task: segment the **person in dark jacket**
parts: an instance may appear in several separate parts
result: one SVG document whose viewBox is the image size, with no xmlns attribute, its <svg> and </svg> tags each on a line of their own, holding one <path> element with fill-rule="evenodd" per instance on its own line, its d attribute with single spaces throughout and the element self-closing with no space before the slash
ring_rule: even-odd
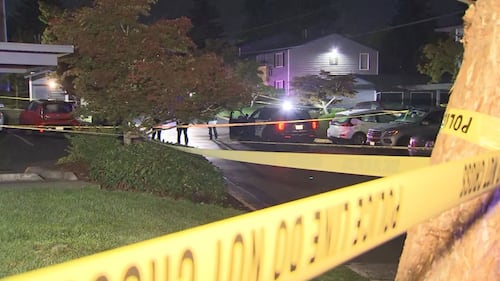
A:
<svg viewBox="0 0 500 281">
<path fill-rule="evenodd" d="M 152 135 L 152 139 L 154 140 L 155 138 L 161 141 L 161 135 L 162 131 L 161 127 L 159 128 L 157 128 L 163 124 L 160 124 L 159 125 L 160 121 L 159 119 L 154 119 L 155 125 L 152 129 L 153 130 Z"/>
<path fill-rule="evenodd" d="M 217 139 L 218 138 L 218 134 L 216 126 L 217 122 L 217 118 L 215 116 L 213 119 L 208 121 L 207 124 L 210 126 L 208 127 L 210 140 L 214 139 L 213 138 Z M 214 126 L 211 126 L 212 125 Z"/>
<path fill-rule="evenodd" d="M 184 137 L 184 143 L 187 147 L 188 143 L 188 134 L 187 134 L 189 123 L 179 119 L 177 121 L 177 144 L 181 144 L 181 136 L 183 133 Z"/>
</svg>

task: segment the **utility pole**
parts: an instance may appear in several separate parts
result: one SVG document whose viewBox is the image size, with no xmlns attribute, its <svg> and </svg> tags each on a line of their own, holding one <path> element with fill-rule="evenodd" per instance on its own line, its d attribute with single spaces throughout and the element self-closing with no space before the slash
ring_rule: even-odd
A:
<svg viewBox="0 0 500 281">
<path fill-rule="evenodd" d="M 7 28 L 6 17 L 5 0 L 0 0 L 0 42 L 7 42 Z"/>
</svg>

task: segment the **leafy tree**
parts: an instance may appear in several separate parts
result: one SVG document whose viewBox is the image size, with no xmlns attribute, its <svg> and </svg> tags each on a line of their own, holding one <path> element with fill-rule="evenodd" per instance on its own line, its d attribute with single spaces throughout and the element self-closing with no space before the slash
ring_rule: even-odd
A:
<svg viewBox="0 0 500 281">
<path fill-rule="evenodd" d="M 328 112 L 328 107 L 332 104 L 340 100 L 339 98 L 347 96 L 351 96 L 355 95 L 354 84 L 354 77 L 351 75 L 332 75 L 328 72 L 322 71 L 317 75 L 308 75 L 294 78 L 291 84 L 294 90 L 298 93 L 301 100 L 306 103 L 311 104 L 323 110 L 326 115 Z"/>
<path fill-rule="evenodd" d="M 207 0 L 194 0 L 194 6 L 191 10 L 191 19 L 193 26 L 189 34 L 195 43 L 200 47 L 204 47 L 206 39 L 214 39 L 221 38 L 223 34 L 224 30 L 220 22 L 220 16 L 215 6 L 211 5 Z"/>
<path fill-rule="evenodd" d="M 457 42 L 451 38 L 440 39 L 436 42 L 425 45 L 423 49 L 422 62 L 417 66 L 420 73 L 430 76 L 432 82 L 442 82 L 443 76 L 450 75 L 452 80 L 454 80 L 460 67 L 463 53 L 463 45 L 459 42 Z"/>
<path fill-rule="evenodd" d="M 156 0 L 127 0 L 118 2 L 113 0 L 96 0 L 92 7 L 84 7 L 71 12 L 66 12 L 58 18 L 51 18 L 46 32 L 55 35 L 53 43 L 72 44 L 76 47 L 74 55 L 63 58 L 60 73 L 65 82 L 66 89 L 78 97 L 85 99 L 89 111 L 103 113 L 110 121 L 121 121 L 125 124 L 140 115 L 163 120 L 171 118 L 192 119 L 210 116 L 222 108 L 232 106 L 250 98 L 249 92 L 251 87 L 241 82 L 233 68 L 223 62 L 222 58 L 211 52 L 197 52 L 196 47 L 188 35 L 191 25 L 189 18 L 183 18 L 168 20 L 164 19 L 148 25 L 139 20 L 148 15 L 151 6 Z"/>
<path fill-rule="evenodd" d="M 50 18 L 55 18 L 61 16 L 63 13 L 63 6 L 60 0 L 39 0 L 38 3 L 40 13 L 39 18 L 40 22 L 43 23 L 45 29 L 49 24 Z M 51 33 L 44 31 L 42 37 L 42 42 L 50 42 L 55 39 Z"/>
</svg>

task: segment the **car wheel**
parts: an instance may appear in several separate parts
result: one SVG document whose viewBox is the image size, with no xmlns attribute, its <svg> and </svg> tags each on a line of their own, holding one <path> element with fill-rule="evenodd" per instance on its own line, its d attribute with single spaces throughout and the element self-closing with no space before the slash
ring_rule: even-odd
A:
<svg viewBox="0 0 500 281">
<path fill-rule="evenodd" d="M 403 146 L 407 147 L 408 146 L 410 141 L 410 137 L 403 137 L 401 138 L 397 141 L 396 146 Z"/>
<path fill-rule="evenodd" d="M 361 133 L 355 133 L 351 139 L 352 143 L 356 145 L 361 145 L 365 144 L 367 139 L 365 134 Z"/>
</svg>

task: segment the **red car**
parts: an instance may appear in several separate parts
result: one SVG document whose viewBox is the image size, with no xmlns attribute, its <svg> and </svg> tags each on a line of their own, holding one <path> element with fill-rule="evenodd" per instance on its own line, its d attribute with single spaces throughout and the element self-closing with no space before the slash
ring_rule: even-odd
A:
<svg viewBox="0 0 500 281">
<path fill-rule="evenodd" d="M 74 108 L 74 104 L 70 102 L 51 100 L 35 100 L 30 102 L 28 106 L 20 113 L 19 122 L 22 125 L 47 126 L 52 127 L 58 130 L 68 129 L 68 126 L 78 126 L 79 122 L 75 119 L 73 114 Z"/>
</svg>

